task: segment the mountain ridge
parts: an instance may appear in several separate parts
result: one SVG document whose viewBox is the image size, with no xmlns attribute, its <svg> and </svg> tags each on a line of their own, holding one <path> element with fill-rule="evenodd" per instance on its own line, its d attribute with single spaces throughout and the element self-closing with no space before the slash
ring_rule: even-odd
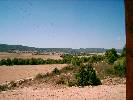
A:
<svg viewBox="0 0 133 100">
<path fill-rule="evenodd" d="M 87 53 L 91 53 L 93 52 L 100 53 L 104 52 L 109 49 L 101 48 L 81 48 L 77 49 L 69 48 L 39 48 L 27 46 L 19 45 L 15 45 L 1 44 L 0 42 L 0 52 L 10 52 L 14 50 L 25 51 L 38 51 L 41 52 L 41 51 L 45 52 L 43 51 L 48 52 L 57 52 L 72 53 L 82 53 L 80 52 Z M 122 49 L 115 49 L 119 52 L 121 52 Z"/>
</svg>

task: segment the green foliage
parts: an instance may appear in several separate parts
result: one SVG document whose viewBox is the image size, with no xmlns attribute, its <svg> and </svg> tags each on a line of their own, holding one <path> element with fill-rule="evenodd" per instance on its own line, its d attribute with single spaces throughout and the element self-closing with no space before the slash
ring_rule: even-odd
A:
<svg viewBox="0 0 133 100">
<path fill-rule="evenodd" d="M 83 66 L 82 66 L 79 72 L 79 73 L 76 74 L 77 81 L 77 85 L 81 86 L 92 85 L 100 85 L 101 83 L 100 79 L 96 76 L 96 73 L 91 64 Z"/>
<path fill-rule="evenodd" d="M 81 59 L 83 58 L 73 57 L 71 61 L 72 65 L 77 66 L 81 65 L 79 64 L 83 62 L 82 61 Z"/>
<path fill-rule="evenodd" d="M 44 60 L 40 58 L 35 59 L 37 58 L 26 59 L 16 58 L 12 59 L 8 58 L 9 59 L 4 59 L 0 60 L 0 65 L 10 65 L 8 66 L 15 65 L 33 65 L 46 64 L 60 64 L 67 63 L 62 61 L 64 60 L 58 60 L 50 59 Z"/>
<path fill-rule="evenodd" d="M 123 57 L 119 59 L 118 59 L 116 63 L 114 64 L 114 68 L 115 74 L 121 77 L 125 76 L 126 70 L 126 59 L 127 58 Z"/>
<path fill-rule="evenodd" d="M 74 66 L 67 66 L 65 67 L 60 70 L 61 72 L 65 72 L 72 71 L 74 68 Z"/>
<path fill-rule="evenodd" d="M 105 56 L 107 60 L 107 61 L 109 64 L 113 64 L 114 62 L 115 61 L 116 61 L 118 57 L 117 52 L 114 48 L 107 50 L 105 54 Z"/>
<path fill-rule="evenodd" d="M 0 93 L 2 91 L 6 91 L 8 89 L 8 85 L 0 85 Z"/>
<path fill-rule="evenodd" d="M 0 65 L 10 65 L 8 66 L 15 65 L 32 65 L 47 64 L 64 64 L 68 63 L 66 64 L 71 64 L 75 66 L 79 66 L 83 63 L 89 62 L 91 63 L 101 61 L 105 58 L 104 57 L 99 55 L 97 55 L 99 56 L 95 55 L 91 57 L 81 57 L 81 58 L 77 56 L 67 55 L 69 54 L 65 55 L 64 54 L 63 59 L 56 60 L 52 59 L 48 59 L 46 60 L 39 58 L 24 59 L 20 58 L 16 58 L 12 59 L 8 58 L 9 59 L 4 59 L 0 60 Z"/>
<path fill-rule="evenodd" d="M 60 75 L 58 74 L 60 74 L 60 70 L 57 68 L 56 68 L 51 72 L 54 74 Z"/>
<path fill-rule="evenodd" d="M 114 76 L 125 77 L 126 71 L 126 58 L 125 57 L 121 57 L 123 58 L 119 58 L 116 62 L 115 60 L 113 67 L 109 68 L 105 70 L 107 75 L 112 76 Z"/>
<path fill-rule="evenodd" d="M 15 88 L 17 85 L 18 84 L 14 82 L 16 81 L 12 81 L 8 84 L 10 84 L 10 88 Z"/>
<path fill-rule="evenodd" d="M 76 86 L 77 85 L 77 81 L 75 80 L 69 80 L 68 82 L 68 86 L 73 87 L 71 86 Z"/>
</svg>

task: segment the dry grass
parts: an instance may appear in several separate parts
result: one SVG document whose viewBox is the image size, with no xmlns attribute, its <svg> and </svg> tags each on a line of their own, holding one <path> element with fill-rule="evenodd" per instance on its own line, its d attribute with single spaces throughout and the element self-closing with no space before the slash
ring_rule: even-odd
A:
<svg viewBox="0 0 133 100">
<path fill-rule="evenodd" d="M 107 71 L 113 68 L 113 65 L 108 64 L 104 62 L 100 62 L 96 64 L 92 64 L 95 65 L 93 67 L 95 68 L 97 75 L 100 79 L 102 79 L 106 78 L 107 74 Z"/>
</svg>

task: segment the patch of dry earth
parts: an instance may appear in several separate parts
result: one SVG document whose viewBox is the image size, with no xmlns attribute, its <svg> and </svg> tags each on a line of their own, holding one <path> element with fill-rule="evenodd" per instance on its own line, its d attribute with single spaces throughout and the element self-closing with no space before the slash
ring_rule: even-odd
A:
<svg viewBox="0 0 133 100">
<path fill-rule="evenodd" d="M 0 93 L 0 100 L 126 100 L 126 85 L 124 84 L 121 84 L 117 85 L 103 85 L 91 87 L 87 87 L 87 86 L 83 88 L 75 87 L 63 87 L 59 88 L 57 85 L 57 87 L 49 86 L 51 85 L 44 86 L 44 88 L 26 87 L 21 89 L 15 90 L 4 91 Z"/>
</svg>

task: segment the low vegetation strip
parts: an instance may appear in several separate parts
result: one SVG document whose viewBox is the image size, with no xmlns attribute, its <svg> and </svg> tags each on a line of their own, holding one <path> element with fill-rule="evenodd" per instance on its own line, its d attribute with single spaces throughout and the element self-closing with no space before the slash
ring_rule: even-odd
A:
<svg viewBox="0 0 133 100">
<path fill-rule="evenodd" d="M 62 55 L 63 59 L 59 59 L 57 60 L 53 59 L 49 59 L 45 60 L 40 58 L 35 58 L 27 59 L 17 58 L 11 59 L 9 58 L 0 60 L 0 65 L 5 65 L 9 66 L 16 65 L 33 65 L 48 64 L 67 64 L 80 65 L 80 63 L 82 63 L 91 62 L 91 63 L 100 61 L 104 60 L 104 56 L 99 55 L 95 55 L 90 57 L 81 57 L 81 58 L 77 56 L 69 55 L 68 54 L 63 56 Z"/>
<path fill-rule="evenodd" d="M 113 48 L 108 50 L 107 50 L 105 54 L 103 55 L 96 55 L 85 57 L 86 56 L 81 57 L 73 55 L 67 54 L 65 54 L 61 56 L 64 59 L 59 59 L 57 60 L 53 59 L 49 59 L 45 60 L 41 58 L 35 58 L 27 59 L 17 58 L 11 59 L 9 58 L 0 60 L 0 65 L 9 65 L 7 66 L 16 65 L 32 65 L 47 64 L 69 64 L 78 65 L 78 66 L 83 63 L 95 63 L 100 61 L 104 61 L 110 64 L 113 64 L 116 60 L 122 56 L 124 55 L 118 55 L 116 50 Z"/>
</svg>

